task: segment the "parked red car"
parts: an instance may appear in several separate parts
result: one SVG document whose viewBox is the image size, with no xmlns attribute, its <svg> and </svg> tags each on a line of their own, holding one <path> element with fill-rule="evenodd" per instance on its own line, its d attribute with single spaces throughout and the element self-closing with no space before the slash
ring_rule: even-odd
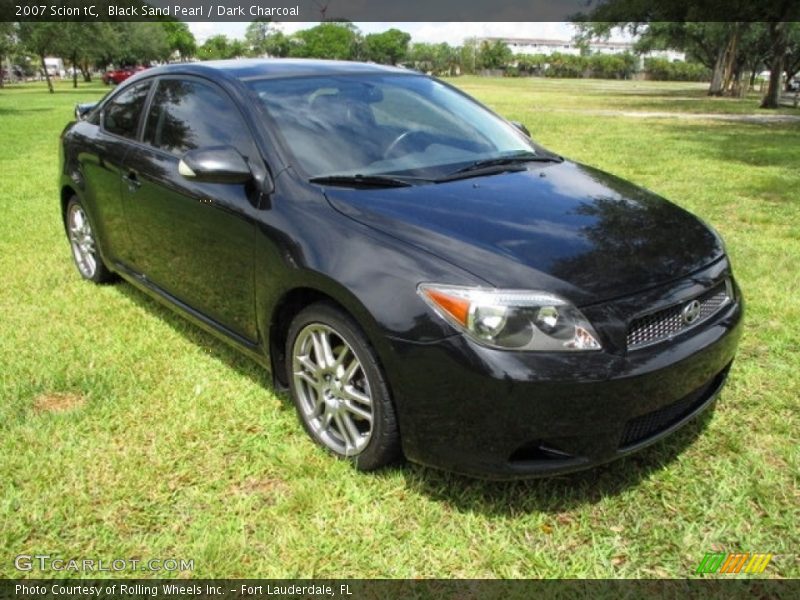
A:
<svg viewBox="0 0 800 600">
<path fill-rule="evenodd" d="M 113 84 L 117 85 L 124 81 L 133 75 L 147 68 L 143 66 L 138 66 L 134 67 L 125 67 L 120 69 L 112 70 L 105 72 L 102 77 L 103 83 L 107 85 Z"/>
</svg>

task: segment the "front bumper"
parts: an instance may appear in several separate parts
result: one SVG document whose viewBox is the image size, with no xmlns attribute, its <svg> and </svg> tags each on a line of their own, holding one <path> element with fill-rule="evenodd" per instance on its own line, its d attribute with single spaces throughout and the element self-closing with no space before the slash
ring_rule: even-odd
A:
<svg viewBox="0 0 800 600">
<path fill-rule="evenodd" d="M 677 429 L 708 407 L 722 388 L 734 357 L 742 328 L 743 303 L 738 298 L 707 323 L 679 339 L 633 352 L 606 352 L 546 354 L 502 351 L 483 347 L 459 335 L 426 345 L 396 339 L 389 342 L 393 356 L 384 361 L 394 394 L 406 457 L 415 462 L 484 478 L 509 479 L 556 474 L 583 469 L 616 459 L 653 443 Z"/>
</svg>

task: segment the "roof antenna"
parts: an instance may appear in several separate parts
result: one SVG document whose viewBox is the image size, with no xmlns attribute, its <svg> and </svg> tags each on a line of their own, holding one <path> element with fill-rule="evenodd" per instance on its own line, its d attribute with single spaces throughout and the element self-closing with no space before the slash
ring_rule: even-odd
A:
<svg viewBox="0 0 800 600">
<path fill-rule="evenodd" d="M 326 15 L 330 1 L 330 0 L 324 4 L 316 0 L 314 2 L 320 11 L 321 18 L 321 22 L 326 22 Z"/>
</svg>

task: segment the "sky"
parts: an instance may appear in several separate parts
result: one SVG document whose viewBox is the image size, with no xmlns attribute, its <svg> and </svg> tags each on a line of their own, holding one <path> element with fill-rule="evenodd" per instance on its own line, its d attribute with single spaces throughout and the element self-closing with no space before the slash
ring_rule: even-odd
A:
<svg viewBox="0 0 800 600">
<path fill-rule="evenodd" d="M 446 42 L 452 45 L 460 45 L 466 37 L 512 37 L 558 39 L 567 40 L 574 36 L 574 28 L 570 23 L 562 22 L 429 22 L 361 22 L 355 24 L 362 33 L 366 34 L 384 31 L 393 27 L 408 32 L 412 37 L 412 42 L 429 42 L 433 43 Z M 224 34 L 232 38 L 243 38 L 248 22 L 189 22 L 189 27 L 200 44 L 212 35 Z M 287 34 L 314 26 L 319 23 L 285 22 L 277 25 Z"/>
</svg>

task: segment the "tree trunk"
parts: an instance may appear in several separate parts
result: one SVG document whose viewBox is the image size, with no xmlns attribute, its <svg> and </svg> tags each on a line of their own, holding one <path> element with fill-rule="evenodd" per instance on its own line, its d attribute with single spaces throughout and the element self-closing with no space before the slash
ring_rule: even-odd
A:
<svg viewBox="0 0 800 600">
<path fill-rule="evenodd" d="M 713 68 L 712 77 L 708 92 L 708 96 L 722 96 L 724 89 L 724 71 L 725 67 L 724 63 L 725 57 L 725 48 L 719 50 L 719 52 Z"/>
<path fill-rule="evenodd" d="M 735 23 L 728 36 L 727 42 L 724 47 L 720 48 L 714 65 L 711 83 L 709 88 L 708 95 L 713 96 L 721 96 L 728 92 L 732 84 L 737 54 L 737 49 L 738 43 L 741 33 L 741 23 Z"/>
<path fill-rule="evenodd" d="M 49 92 L 54 94 L 54 89 L 45 61 L 45 54 L 40 54 L 41 63 L 44 71 L 47 84 Z"/>
<path fill-rule="evenodd" d="M 92 81 L 91 76 L 91 72 L 88 61 L 84 60 L 80 65 L 80 69 L 85 83 L 89 83 Z"/>
<path fill-rule="evenodd" d="M 750 74 L 748 90 L 753 91 L 755 86 L 755 82 L 757 74 L 756 69 L 758 68 L 755 66 L 752 67 Z"/>
<path fill-rule="evenodd" d="M 77 89 L 78 85 L 77 64 L 76 52 L 73 52 L 72 59 L 72 63 L 71 67 L 73 72 L 73 89 Z"/>
<path fill-rule="evenodd" d="M 762 99 L 761 108 L 770 109 L 777 109 L 779 106 L 779 102 L 781 90 L 780 82 L 783 72 L 786 52 L 788 44 L 786 22 L 774 22 L 770 24 L 770 34 L 773 40 L 772 49 L 772 55 L 769 85 L 766 96 Z"/>
<path fill-rule="evenodd" d="M 741 70 L 737 69 L 732 78 L 732 82 L 730 90 L 730 94 L 732 97 L 739 98 L 743 97 L 744 93 L 741 82 Z"/>
<path fill-rule="evenodd" d="M 735 23 L 733 30 L 726 46 L 724 57 L 722 93 L 734 95 L 735 90 L 733 89 L 735 81 L 735 66 L 737 55 L 737 48 L 739 39 L 741 35 L 741 27 L 739 23 Z"/>
<path fill-rule="evenodd" d="M 760 107 L 766 109 L 777 109 L 779 106 L 779 99 L 781 91 L 780 81 L 782 75 L 784 58 L 783 53 L 776 53 L 771 62 L 770 78 L 767 93 L 763 99 Z"/>
</svg>

